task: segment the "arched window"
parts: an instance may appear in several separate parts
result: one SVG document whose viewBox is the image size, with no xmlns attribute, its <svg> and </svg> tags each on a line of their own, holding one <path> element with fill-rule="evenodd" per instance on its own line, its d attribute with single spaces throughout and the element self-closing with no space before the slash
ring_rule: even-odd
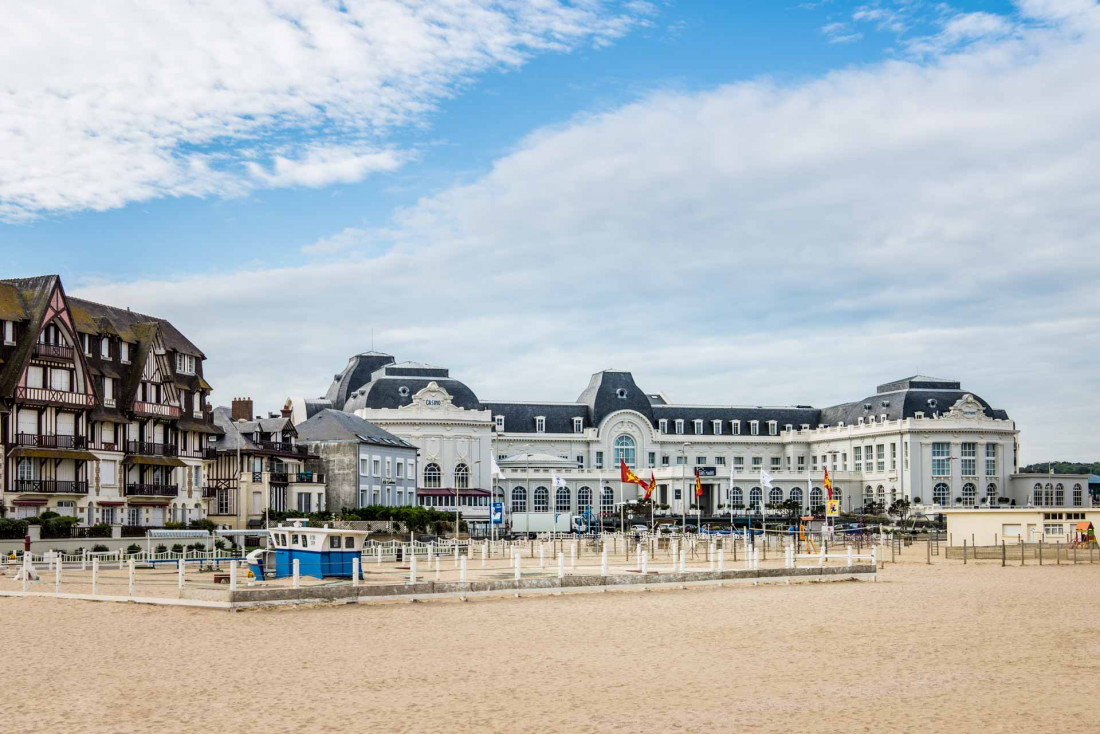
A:
<svg viewBox="0 0 1100 734">
<path fill-rule="evenodd" d="M 839 488 L 834 488 L 833 494 L 835 500 L 839 503 L 843 498 L 843 490 Z"/>
<path fill-rule="evenodd" d="M 1041 506 L 1043 499 L 1043 493 L 1042 484 L 1036 483 L 1033 488 L 1032 499 L 1032 504 L 1036 506 Z"/>
<path fill-rule="evenodd" d="M 873 503 L 874 499 L 874 493 L 873 488 L 869 485 L 867 485 L 864 490 L 864 497 L 863 499 L 865 507 Z"/>
<path fill-rule="evenodd" d="M 779 504 L 783 502 L 783 494 L 782 489 L 777 487 L 773 487 L 769 493 L 769 503 L 774 505 Z"/>
<path fill-rule="evenodd" d="M 942 482 L 936 484 L 933 488 L 933 500 L 934 504 L 938 504 L 944 506 L 949 503 L 950 493 L 948 485 Z"/>
<path fill-rule="evenodd" d="M 976 486 L 970 482 L 964 484 L 962 490 L 962 495 L 963 505 L 972 506 L 976 504 Z"/>
<path fill-rule="evenodd" d="M 1052 484 L 1049 483 L 1044 486 L 1043 501 L 1043 505 L 1048 506 L 1053 505 L 1054 501 L 1054 489 Z"/>
<path fill-rule="evenodd" d="M 1082 487 L 1079 483 L 1074 485 L 1072 492 L 1072 496 L 1073 506 L 1080 507 L 1083 505 L 1083 496 Z"/>
<path fill-rule="evenodd" d="M 742 488 L 734 486 L 731 491 L 731 495 L 730 504 L 736 509 L 742 509 L 744 506 L 744 500 Z"/>
<path fill-rule="evenodd" d="M 1063 484 L 1059 483 L 1055 486 L 1054 499 L 1054 506 L 1064 506 L 1065 502 L 1065 493 Z"/>
<path fill-rule="evenodd" d="M 539 486 L 534 490 L 533 511 L 536 513 L 545 513 L 549 511 L 549 490 L 543 486 Z"/>
<path fill-rule="evenodd" d="M 755 511 L 760 509 L 762 501 L 762 491 L 760 487 L 754 487 L 750 490 L 749 497 L 749 508 Z"/>
<path fill-rule="evenodd" d="M 555 505 L 555 511 L 558 513 L 569 513 L 571 508 L 570 505 L 570 492 L 568 488 L 560 487 L 556 490 Z"/>
<path fill-rule="evenodd" d="M 986 494 L 987 500 L 990 505 L 996 504 L 997 494 L 997 488 L 995 483 L 991 483 L 987 485 Z"/>
<path fill-rule="evenodd" d="M 460 463 L 455 467 L 454 478 L 454 487 L 457 489 L 469 489 L 469 468 L 465 463 Z"/>
<path fill-rule="evenodd" d="M 824 506 L 822 490 L 818 487 L 812 487 L 809 494 L 810 508 L 813 512 Z"/>
<path fill-rule="evenodd" d="M 601 500 L 601 507 L 600 511 L 605 514 L 614 512 L 614 494 L 611 487 L 605 487 L 602 489 Z"/>
<path fill-rule="evenodd" d="M 525 487 L 514 487 L 512 491 L 511 508 L 512 512 L 517 513 L 525 513 L 527 510 L 527 493 Z"/>
<path fill-rule="evenodd" d="M 615 467 L 620 466 L 620 461 L 624 461 L 629 468 L 635 468 L 635 459 L 636 453 L 634 440 L 631 436 L 623 434 L 617 437 L 614 442 L 614 447 Z"/>
<path fill-rule="evenodd" d="M 886 497 L 885 490 L 884 486 L 880 485 L 876 488 L 876 502 L 880 505 L 885 506 L 885 501 Z"/>
<path fill-rule="evenodd" d="M 803 493 L 800 487 L 795 487 L 790 490 L 789 499 L 797 502 L 800 509 L 803 505 Z"/>
<path fill-rule="evenodd" d="M 578 489 L 578 512 L 583 512 L 592 508 L 592 491 L 589 487 L 585 486 Z"/>
<path fill-rule="evenodd" d="M 434 463 L 428 463 L 424 469 L 424 488 L 441 488 L 441 470 L 438 464 Z"/>
<path fill-rule="evenodd" d="M 890 500 L 891 504 L 897 501 L 897 487 L 892 487 L 890 491 Z"/>
</svg>

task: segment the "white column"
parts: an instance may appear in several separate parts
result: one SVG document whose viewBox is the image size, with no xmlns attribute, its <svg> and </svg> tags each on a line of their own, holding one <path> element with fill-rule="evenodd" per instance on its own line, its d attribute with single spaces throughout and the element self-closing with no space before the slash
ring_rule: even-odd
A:
<svg viewBox="0 0 1100 734">
<path fill-rule="evenodd" d="M 605 544 L 602 552 L 601 561 L 601 575 L 605 577 L 608 575 L 608 549 Z"/>
<path fill-rule="evenodd" d="M 238 576 L 237 572 L 238 568 L 238 561 L 230 561 L 229 568 L 229 587 L 231 592 L 237 590 L 237 580 Z"/>
<path fill-rule="evenodd" d="M 382 562 L 382 546 L 379 544 L 376 548 L 377 553 L 376 556 L 376 563 L 380 565 Z"/>
<path fill-rule="evenodd" d="M 641 554 L 640 569 L 643 576 L 648 573 L 648 551 L 643 550 Z"/>
<path fill-rule="evenodd" d="M 521 572 L 522 557 L 520 553 L 516 553 L 514 556 L 514 577 L 516 581 L 521 579 L 522 570 Z"/>
<path fill-rule="evenodd" d="M 853 565 L 853 549 L 851 545 L 847 545 L 847 566 L 850 567 Z"/>
<path fill-rule="evenodd" d="M 412 554 L 408 556 L 409 560 L 410 570 L 409 583 L 412 584 L 416 583 L 417 579 L 416 572 L 416 556 Z"/>
<path fill-rule="evenodd" d="M 293 559 L 292 565 L 293 581 L 293 588 L 300 588 L 300 559 Z"/>
<path fill-rule="evenodd" d="M 570 547 L 570 552 L 571 556 L 570 563 L 571 570 L 575 570 L 577 563 L 577 547 L 578 541 L 574 539 Z"/>
<path fill-rule="evenodd" d="M 185 565 L 184 560 L 184 558 L 177 559 L 178 585 L 178 589 L 183 589 L 185 585 Z"/>
<path fill-rule="evenodd" d="M 724 571 L 725 556 L 724 555 L 724 548 L 720 548 L 718 551 L 718 572 Z"/>
<path fill-rule="evenodd" d="M 467 556 L 460 557 L 460 564 L 459 568 L 460 572 L 460 583 L 467 583 Z"/>
<path fill-rule="evenodd" d="M 98 591 L 98 582 L 99 558 L 95 557 L 92 561 L 92 574 L 91 578 L 92 596 L 97 595 Z M 26 573 L 24 576 L 24 589 L 26 585 Z"/>
<path fill-rule="evenodd" d="M 539 547 L 539 565 L 540 569 L 545 568 L 545 543 L 541 543 Z"/>
<path fill-rule="evenodd" d="M 455 539 L 454 552 L 454 566 L 457 568 L 459 564 L 459 548 L 457 538 Z"/>
<path fill-rule="evenodd" d="M 558 578 L 560 579 L 564 578 L 565 572 L 564 556 L 564 552 L 558 552 Z"/>
<path fill-rule="evenodd" d="M 481 564 L 482 568 L 486 567 L 487 563 L 488 549 L 488 542 L 482 545 L 481 552 Z"/>
<path fill-rule="evenodd" d="M 135 594 L 135 562 L 133 557 L 128 559 L 127 567 L 128 565 L 128 596 L 132 598 Z"/>
<path fill-rule="evenodd" d="M 680 573 L 686 572 L 686 556 L 687 552 L 686 549 L 681 549 L 679 553 L 679 564 L 678 569 Z"/>
<path fill-rule="evenodd" d="M 23 564 L 22 565 L 22 591 L 26 593 L 29 589 L 30 563 L 30 558 L 29 554 L 25 552 L 22 557 Z"/>
<path fill-rule="evenodd" d="M 61 590 L 62 572 L 62 566 L 61 557 L 59 556 L 56 562 L 54 570 L 55 594 L 59 594 Z"/>
</svg>

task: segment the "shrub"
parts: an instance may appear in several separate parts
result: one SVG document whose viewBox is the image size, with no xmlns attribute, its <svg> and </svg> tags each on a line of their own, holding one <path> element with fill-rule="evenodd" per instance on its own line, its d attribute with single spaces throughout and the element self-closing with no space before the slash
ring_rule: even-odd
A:
<svg viewBox="0 0 1100 734">
<path fill-rule="evenodd" d="M 92 552 L 105 552 L 109 551 L 108 545 L 100 544 L 96 544 L 92 546 Z"/>
<path fill-rule="evenodd" d="M 167 546 L 166 546 L 162 544 L 158 544 L 155 548 L 155 552 L 158 553 L 164 553 L 168 550 Z"/>
<path fill-rule="evenodd" d="M 219 539 L 214 542 L 214 548 L 218 550 L 225 550 L 226 546 L 226 541 Z"/>
<path fill-rule="evenodd" d="M 102 538 L 111 537 L 111 525 L 107 523 L 100 523 L 92 526 L 90 529 L 90 537 L 100 537 Z"/>
<path fill-rule="evenodd" d="M 177 543 L 173 545 L 171 549 L 173 553 L 181 553 L 184 549 L 183 545 Z"/>
<path fill-rule="evenodd" d="M 192 549 L 198 551 L 205 551 L 205 545 L 202 543 L 196 543 L 192 546 L 188 546 Z"/>
<path fill-rule="evenodd" d="M 136 554 L 141 552 L 141 547 L 137 544 L 132 544 L 127 547 L 126 552 L 129 554 Z"/>
<path fill-rule="evenodd" d="M 44 521 L 49 519 L 61 517 L 59 513 L 52 511 L 47 510 L 39 514 L 39 519 Z"/>
</svg>

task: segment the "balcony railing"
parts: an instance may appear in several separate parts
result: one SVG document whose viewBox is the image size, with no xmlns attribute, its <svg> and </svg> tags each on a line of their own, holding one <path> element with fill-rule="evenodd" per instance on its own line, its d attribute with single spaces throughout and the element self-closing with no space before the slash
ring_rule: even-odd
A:
<svg viewBox="0 0 1100 734">
<path fill-rule="evenodd" d="M 18 386 L 15 391 L 15 397 L 17 402 L 35 403 L 55 405 L 67 405 L 85 407 L 93 407 L 95 403 L 94 396 L 84 394 L 52 389 L 26 387 Z"/>
<path fill-rule="evenodd" d="M 259 441 L 258 444 L 261 449 L 299 455 L 308 455 L 308 451 L 306 447 L 302 446 L 298 446 L 290 442 Z"/>
<path fill-rule="evenodd" d="M 33 353 L 35 357 L 51 359 L 73 360 L 74 355 L 74 351 L 72 347 L 51 344 L 35 343 Z"/>
<path fill-rule="evenodd" d="M 126 441 L 126 453 L 139 455 L 154 456 L 175 457 L 178 452 L 176 446 L 169 444 L 140 441 Z"/>
<path fill-rule="evenodd" d="M 195 458 L 207 460 L 213 460 L 217 458 L 217 449 L 212 447 L 202 447 L 184 450 L 180 450 L 178 455 L 187 458 Z"/>
<path fill-rule="evenodd" d="M 135 401 L 133 405 L 133 412 L 137 414 L 175 419 L 180 417 L 180 407 L 142 401 Z"/>
<path fill-rule="evenodd" d="M 311 471 L 275 470 L 276 471 L 256 472 L 252 472 L 252 479 L 253 483 L 259 483 L 263 481 L 263 475 L 267 473 L 269 483 L 274 484 L 303 483 L 325 483 L 325 476 L 319 472 Z"/>
<path fill-rule="evenodd" d="M 178 496 L 179 492 L 178 485 L 158 484 L 138 484 L 130 483 L 125 486 L 125 496 L 162 496 L 169 497 Z"/>
<path fill-rule="evenodd" d="M 88 494 L 88 481 L 83 481 L 40 479 L 16 479 L 14 491 L 25 493 L 70 494 Z"/>
<path fill-rule="evenodd" d="M 39 434 L 17 433 L 15 442 L 17 446 L 62 449 L 72 449 L 81 450 L 86 448 L 87 442 L 85 436 L 69 435 L 47 435 Z"/>
</svg>

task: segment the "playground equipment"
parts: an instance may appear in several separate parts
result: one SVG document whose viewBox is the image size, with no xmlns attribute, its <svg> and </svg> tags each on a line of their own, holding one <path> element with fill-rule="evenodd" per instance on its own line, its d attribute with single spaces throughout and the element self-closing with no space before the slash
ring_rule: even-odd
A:
<svg viewBox="0 0 1100 734">
<path fill-rule="evenodd" d="M 1091 521 L 1084 520 L 1077 523 L 1074 529 L 1074 539 L 1070 547 L 1083 548 L 1098 545 L 1093 524 Z"/>
</svg>

